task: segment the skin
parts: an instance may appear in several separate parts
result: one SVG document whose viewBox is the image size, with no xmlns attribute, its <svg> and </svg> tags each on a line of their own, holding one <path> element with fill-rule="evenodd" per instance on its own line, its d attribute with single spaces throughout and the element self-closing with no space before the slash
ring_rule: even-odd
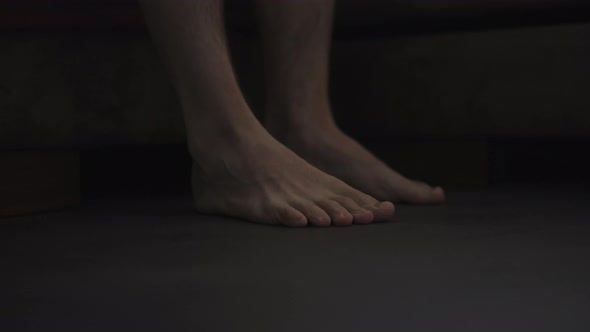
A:
<svg viewBox="0 0 590 332">
<path fill-rule="evenodd" d="M 395 209 L 391 202 L 377 199 L 350 186 L 343 181 L 316 168 L 274 138 L 257 120 L 249 108 L 239 88 L 230 62 L 223 25 L 222 0 L 177 0 L 173 1 L 155 0 L 143 0 L 141 4 L 153 36 L 171 73 L 181 103 L 186 127 L 189 151 L 193 159 L 192 185 L 196 208 L 199 212 L 227 215 L 259 223 L 280 224 L 295 227 L 309 225 L 320 226 L 362 224 L 391 219 Z"/>
<path fill-rule="evenodd" d="M 329 58 L 334 0 L 289 0 L 285 1 L 267 0 L 257 0 L 258 16 L 261 27 L 265 54 L 266 98 L 265 127 L 278 139 L 288 147 L 316 167 L 343 180 L 354 187 L 380 200 L 399 201 L 408 203 L 427 204 L 441 203 L 446 198 L 443 189 L 439 187 L 434 188 L 424 183 L 406 178 L 386 165 L 357 142 L 339 129 L 332 116 L 328 92 L 329 70 Z"/>
</svg>

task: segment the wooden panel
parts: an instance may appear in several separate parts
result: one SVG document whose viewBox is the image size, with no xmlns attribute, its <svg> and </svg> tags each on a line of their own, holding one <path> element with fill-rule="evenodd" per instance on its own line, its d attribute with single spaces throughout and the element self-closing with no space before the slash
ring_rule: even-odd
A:
<svg viewBox="0 0 590 332">
<path fill-rule="evenodd" d="M 338 35 L 341 31 L 346 35 L 384 34 L 388 35 L 395 32 L 453 30 L 546 24 L 583 22 L 590 19 L 590 3 L 585 0 L 424 0 L 337 0 L 336 5 L 335 30 Z M 90 29 L 144 29 L 143 20 L 136 0 L 3 0 L 0 4 L 0 28 L 50 29 L 68 28 L 85 30 Z M 255 30 L 253 10 L 253 0 L 232 0 L 225 3 L 229 26 L 235 29 Z"/>
<path fill-rule="evenodd" d="M 119 29 L 123 28 L 134 29 L 144 29 L 143 20 L 136 1 L 89 1 L 55 0 L 23 0 L 19 1 L 3 1 L 0 5 L 0 28 L 17 29 L 80 29 L 84 30 L 103 29 Z"/>
<path fill-rule="evenodd" d="M 0 217 L 13 215 L 24 214 L 73 206 L 80 203 L 80 187 L 79 156 L 78 152 L 64 151 L 0 151 Z"/>
</svg>

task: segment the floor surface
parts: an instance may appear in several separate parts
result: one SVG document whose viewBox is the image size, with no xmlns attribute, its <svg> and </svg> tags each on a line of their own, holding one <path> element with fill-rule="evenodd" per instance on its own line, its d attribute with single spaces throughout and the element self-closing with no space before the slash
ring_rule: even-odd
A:
<svg viewBox="0 0 590 332">
<path fill-rule="evenodd" d="M 291 229 L 279 226 L 264 226 L 218 217 L 197 215 L 191 209 L 190 197 L 115 198 L 95 199 L 76 209 L 0 220 L 0 237 L 2 268 L 12 281 L 3 283 L 1 300 L 1 331 L 410 331 L 590 331 L 590 192 L 581 190 L 506 188 L 479 192 L 450 192 L 448 204 L 440 206 L 397 206 L 397 221 L 366 226 Z"/>
</svg>

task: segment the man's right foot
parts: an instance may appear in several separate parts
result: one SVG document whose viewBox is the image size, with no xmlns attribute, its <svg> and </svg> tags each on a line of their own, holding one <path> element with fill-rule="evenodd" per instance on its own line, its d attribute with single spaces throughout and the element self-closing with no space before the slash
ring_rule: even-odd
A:
<svg viewBox="0 0 590 332">
<path fill-rule="evenodd" d="M 195 156 L 192 171 L 192 188 L 197 210 L 204 213 L 225 215 L 248 220 L 256 223 L 279 224 L 296 227 L 310 225 L 320 226 L 362 224 L 391 219 L 394 213 L 394 205 L 387 201 L 379 202 L 374 198 L 351 187 L 342 181 L 315 168 L 277 141 L 260 126 L 259 132 L 244 139 L 237 140 L 230 144 L 218 144 L 212 152 Z"/>
</svg>

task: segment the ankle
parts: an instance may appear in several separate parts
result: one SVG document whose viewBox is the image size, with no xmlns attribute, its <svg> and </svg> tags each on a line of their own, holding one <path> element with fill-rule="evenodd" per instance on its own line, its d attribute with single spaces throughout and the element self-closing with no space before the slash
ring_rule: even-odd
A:
<svg viewBox="0 0 590 332">
<path fill-rule="evenodd" d="M 277 139 L 283 142 L 290 139 L 303 140 L 311 140 L 323 135 L 327 132 L 338 128 L 331 113 L 329 106 L 313 107 L 298 107 L 288 106 L 280 108 L 267 106 L 263 122 L 265 128 Z"/>
<path fill-rule="evenodd" d="M 205 158 L 210 155 L 233 153 L 246 149 L 250 146 L 255 145 L 255 142 L 263 139 L 265 134 L 268 135 L 260 124 L 247 124 L 229 123 L 208 123 L 206 127 L 199 130 L 187 129 L 187 140 L 191 156 L 195 159 Z"/>
<path fill-rule="evenodd" d="M 219 156 L 238 154 L 242 151 L 247 151 L 261 142 L 272 138 L 264 128 L 253 115 L 245 115 L 241 117 L 226 117 L 218 115 L 205 118 L 191 118 L 190 114 L 185 115 L 186 134 L 189 152 L 194 161 L 206 161 L 215 159 Z"/>
</svg>

